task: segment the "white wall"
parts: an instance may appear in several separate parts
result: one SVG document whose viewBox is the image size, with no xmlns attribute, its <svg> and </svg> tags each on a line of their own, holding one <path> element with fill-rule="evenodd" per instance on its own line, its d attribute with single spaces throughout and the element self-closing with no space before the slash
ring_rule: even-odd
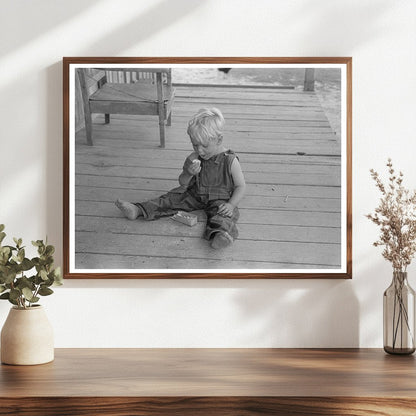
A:
<svg viewBox="0 0 416 416">
<path fill-rule="evenodd" d="M 70 0 L 0 0 L 0 223 L 5 223 L 10 237 L 19 236 L 28 242 L 46 235 L 57 247 L 57 261 L 62 262 L 62 56 L 353 56 L 353 281 L 301 280 L 250 281 L 240 280 L 180 280 L 69 281 L 52 296 L 42 301 L 56 330 L 56 347 L 382 347 L 382 292 L 390 284 L 391 268 L 372 245 L 378 230 L 363 216 L 375 207 L 378 196 L 368 174 L 370 166 L 382 171 L 388 155 L 404 173 L 407 186 L 416 187 L 414 122 L 416 106 L 416 2 L 395 0 L 162 0 L 158 1 Z M 10 305 L 4 301 L 0 305 L 0 326 L 6 317 Z M 416 288 L 416 269 L 414 265 L 410 270 L 410 280 Z"/>
</svg>

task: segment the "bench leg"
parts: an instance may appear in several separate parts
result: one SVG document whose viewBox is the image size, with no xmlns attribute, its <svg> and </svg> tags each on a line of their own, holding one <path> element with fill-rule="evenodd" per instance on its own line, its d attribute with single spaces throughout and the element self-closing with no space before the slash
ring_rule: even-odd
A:
<svg viewBox="0 0 416 416">
<path fill-rule="evenodd" d="M 90 147 L 91 146 L 93 145 L 92 132 L 92 119 L 91 114 L 89 110 L 89 108 L 84 108 L 84 112 L 85 126 L 87 143 Z"/>
<path fill-rule="evenodd" d="M 110 122 L 110 114 L 105 114 L 105 124 L 109 124 Z"/>
<path fill-rule="evenodd" d="M 159 123 L 160 141 L 160 147 L 164 148 L 165 146 L 165 123 L 163 115 L 164 114 L 160 115 L 159 113 Z"/>
<path fill-rule="evenodd" d="M 85 125 L 87 144 L 91 146 L 93 145 L 92 136 L 92 120 L 90 108 L 89 103 L 88 91 L 87 90 L 85 69 L 78 69 L 77 72 L 81 89 L 81 92 L 83 104 L 83 111 L 84 115 Z"/>
</svg>

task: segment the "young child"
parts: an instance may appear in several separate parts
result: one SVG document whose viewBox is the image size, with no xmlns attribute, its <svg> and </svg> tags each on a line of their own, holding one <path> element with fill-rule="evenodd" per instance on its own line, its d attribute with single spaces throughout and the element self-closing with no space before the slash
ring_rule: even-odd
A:
<svg viewBox="0 0 416 416">
<path fill-rule="evenodd" d="M 190 211 L 203 209 L 207 216 L 207 221 L 204 238 L 210 241 L 211 246 L 215 249 L 221 249 L 231 244 L 238 235 L 236 223 L 239 217 L 238 205 L 245 192 L 245 179 L 238 158 L 235 153 L 224 146 L 222 133 L 225 121 L 221 112 L 215 108 L 205 108 L 198 111 L 189 122 L 187 132 L 190 138 L 194 150 L 185 160 L 182 172 L 178 178 L 180 186 L 157 198 L 146 202 L 133 203 L 120 200 L 116 200 L 116 205 L 128 219 L 133 220 L 142 216 L 146 220 L 153 220 L 165 216 L 171 216 L 179 210 Z"/>
</svg>

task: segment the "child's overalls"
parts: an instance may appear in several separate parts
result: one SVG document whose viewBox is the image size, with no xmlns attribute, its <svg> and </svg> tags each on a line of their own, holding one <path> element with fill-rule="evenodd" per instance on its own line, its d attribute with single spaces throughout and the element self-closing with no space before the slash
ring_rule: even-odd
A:
<svg viewBox="0 0 416 416">
<path fill-rule="evenodd" d="M 229 150 L 228 151 L 218 154 L 207 160 L 199 158 L 201 162 L 201 171 L 195 176 L 193 176 L 186 189 L 183 187 L 176 188 L 158 198 L 144 202 L 135 204 L 143 211 L 145 220 L 153 220 L 165 216 L 169 216 L 174 214 L 179 210 L 187 211 L 200 210 L 204 210 L 207 216 L 207 221 L 204 238 L 210 240 L 215 232 L 227 232 L 234 240 L 238 235 L 238 230 L 236 224 L 239 217 L 239 212 L 236 206 L 231 217 L 227 217 L 217 214 L 218 208 L 222 203 L 229 201 L 234 189 L 234 184 L 231 173 L 231 166 L 233 161 L 237 157 L 233 151 Z M 192 163 L 192 160 L 188 157 L 185 161 L 184 166 L 185 172 Z"/>
</svg>

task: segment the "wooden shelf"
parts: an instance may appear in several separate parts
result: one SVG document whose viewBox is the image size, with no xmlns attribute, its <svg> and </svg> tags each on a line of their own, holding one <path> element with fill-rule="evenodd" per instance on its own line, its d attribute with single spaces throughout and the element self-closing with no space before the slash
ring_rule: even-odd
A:
<svg viewBox="0 0 416 416">
<path fill-rule="evenodd" d="M 159 415 L 180 416 L 265 415 L 360 415 L 375 414 L 408 416 L 416 414 L 416 364 L 414 356 L 389 356 L 379 349 L 57 349 L 54 362 L 39 366 L 15 366 L 1 365 L 0 370 L 0 414 L 37 415 Z"/>
</svg>

